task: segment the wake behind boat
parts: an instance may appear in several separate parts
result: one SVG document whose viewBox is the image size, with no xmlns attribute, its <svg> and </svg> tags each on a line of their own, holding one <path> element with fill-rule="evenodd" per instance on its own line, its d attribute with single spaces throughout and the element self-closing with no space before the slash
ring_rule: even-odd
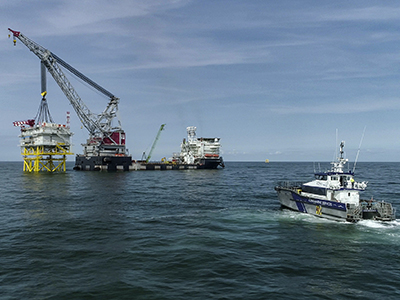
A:
<svg viewBox="0 0 400 300">
<path fill-rule="evenodd" d="M 282 183 L 275 187 L 281 206 L 293 210 L 329 219 L 340 221 L 357 222 L 363 219 L 370 219 L 384 221 L 390 221 L 395 220 L 395 210 L 391 204 L 383 201 L 379 202 L 374 200 L 364 200 L 360 199 L 359 193 L 365 190 L 367 186 L 367 182 L 356 182 L 354 179 L 354 171 L 342 171 L 348 160 L 343 157 L 344 142 L 342 141 L 340 145 L 340 157 L 338 157 L 336 162 L 332 162 L 332 168 L 328 171 L 315 173 L 315 180 L 303 184 L 286 182 Z"/>
</svg>

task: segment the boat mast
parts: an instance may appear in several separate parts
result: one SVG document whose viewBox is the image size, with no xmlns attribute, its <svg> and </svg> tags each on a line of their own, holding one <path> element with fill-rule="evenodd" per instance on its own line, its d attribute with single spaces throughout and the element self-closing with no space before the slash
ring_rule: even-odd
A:
<svg viewBox="0 0 400 300">
<path fill-rule="evenodd" d="M 344 146 L 344 142 L 343 140 L 340 144 L 340 159 L 343 159 L 344 149 L 343 151 Z"/>
<path fill-rule="evenodd" d="M 360 142 L 356 157 L 354 164 L 353 171 L 353 175 L 355 171 L 355 170 L 359 155 L 360 151 L 361 145 L 362 144 L 366 129 L 366 127 L 365 125 L 363 132 Z"/>
</svg>

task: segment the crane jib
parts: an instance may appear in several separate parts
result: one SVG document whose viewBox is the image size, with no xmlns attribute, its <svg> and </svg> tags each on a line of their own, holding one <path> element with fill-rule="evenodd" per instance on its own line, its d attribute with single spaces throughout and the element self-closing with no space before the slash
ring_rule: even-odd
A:
<svg viewBox="0 0 400 300">
<path fill-rule="evenodd" d="M 113 94 L 102 87 L 80 72 L 70 65 L 63 60 L 52 52 L 50 52 L 53 57 L 55 58 L 58 63 L 69 71 L 76 76 L 96 89 L 105 95 L 111 98 L 116 98 Z"/>
<path fill-rule="evenodd" d="M 102 87 L 86 76 L 67 63 L 59 57 L 53 53 L 51 52 L 50 52 L 52 56 L 56 59 L 58 63 L 69 71 L 76 76 L 96 89 L 105 95 L 111 98 L 116 98 L 113 94 Z M 12 35 L 19 38 L 21 34 L 19 31 L 11 30 L 13 29 L 9 28 L 7 29 L 14 34 Z"/>
<path fill-rule="evenodd" d="M 13 36 L 17 37 L 21 34 L 20 33 L 19 31 L 15 31 L 9 28 L 7 29 L 13 33 Z"/>
</svg>

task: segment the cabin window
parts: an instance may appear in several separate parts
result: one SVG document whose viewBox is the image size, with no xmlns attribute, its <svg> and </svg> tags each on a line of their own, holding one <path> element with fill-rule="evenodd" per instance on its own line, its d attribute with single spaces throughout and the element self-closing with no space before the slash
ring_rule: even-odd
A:
<svg viewBox="0 0 400 300">
<path fill-rule="evenodd" d="M 302 191 L 308 193 L 310 193 L 320 195 L 326 195 L 326 188 L 324 188 L 308 186 L 303 185 L 302 187 Z"/>
</svg>

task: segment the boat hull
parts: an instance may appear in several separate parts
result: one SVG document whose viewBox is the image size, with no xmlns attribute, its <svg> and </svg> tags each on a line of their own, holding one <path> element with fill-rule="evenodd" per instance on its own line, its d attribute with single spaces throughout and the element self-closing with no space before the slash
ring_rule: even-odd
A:
<svg viewBox="0 0 400 300">
<path fill-rule="evenodd" d="M 215 159 L 207 158 L 201 158 L 197 164 L 197 168 L 200 169 L 215 169 L 219 167 L 217 166 L 221 166 L 224 167 L 224 164 L 222 158 Z"/>
<path fill-rule="evenodd" d="M 222 158 L 216 159 L 201 159 L 197 164 L 169 164 L 161 162 L 159 163 L 153 163 L 138 162 L 132 163 L 132 159 L 131 156 L 94 156 L 76 155 L 74 170 L 91 171 L 99 171 L 103 170 L 110 171 L 119 171 L 142 170 L 175 170 L 198 169 L 216 169 L 220 166 L 224 167 Z"/>
<path fill-rule="evenodd" d="M 300 189 L 297 187 L 278 187 L 275 186 L 281 206 L 292 210 L 324 218 L 338 221 L 357 222 L 363 219 L 368 219 L 384 221 L 392 221 L 396 219 L 395 215 L 396 211 L 390 203 L 361 200 L 359 205 L 347 204 L 340 202 L 307 197 L 301 195 Z"/>
<path fill-rule="evenodd" d="M 347 209 L 345 204 L 334 201 L 315 199 L 304 197 L 291 190 L 277 187 L 276 189 L 281 206 L 292 210 L 313 215 L 319 217 L 330 219 L 338 221 L 348 221 Z"/>
<path fill-rule="evenodd" d="M 107 170 L 108 171 L 115 171 L 120 170 L 125 171 L 129 171 L 129 168 L 132 163 L 132 156 L 89 156 L 89 157 L 82 155 L 77 155 L 75 162 L 74 170 L 93 171 Z"/>
</svg>

